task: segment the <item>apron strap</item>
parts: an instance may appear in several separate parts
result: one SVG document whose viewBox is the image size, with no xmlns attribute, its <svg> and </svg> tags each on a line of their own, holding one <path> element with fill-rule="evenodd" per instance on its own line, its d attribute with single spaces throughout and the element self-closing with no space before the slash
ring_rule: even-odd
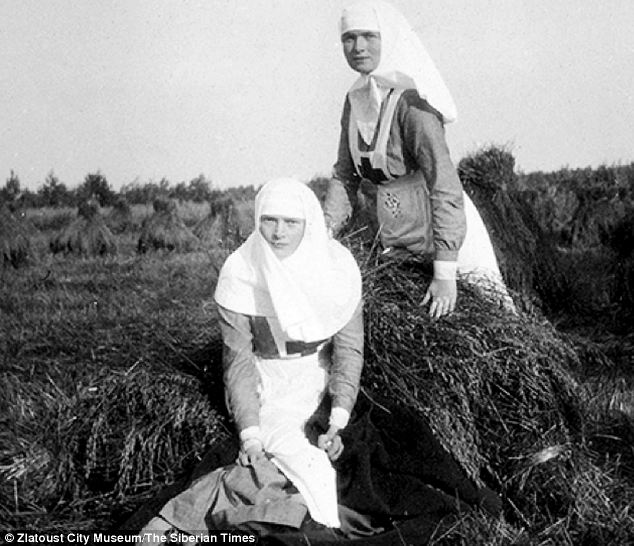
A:
<svg viewBox="0 0 634 546">
<path fill-rule="evenodd" d="M 378 128 L 378 136 L 374 140 L 374 144 L 371 150 L 367 151 L 363 151 L 359 150 L 359 136 L 356 121 L 351 111 L 348 127 L 348 139 L 351 156 L 357 172 L 362 178 L 368 177 L 368 171 L 372 171 L 376 175 L 384 180 L 390 180 L 394 178 L 389 172 L 387 164 L 387 145 L 391 127 L 398 101 L 405 89 L 392 89 L 388 94 L 382 107 Z"/>
</svg>

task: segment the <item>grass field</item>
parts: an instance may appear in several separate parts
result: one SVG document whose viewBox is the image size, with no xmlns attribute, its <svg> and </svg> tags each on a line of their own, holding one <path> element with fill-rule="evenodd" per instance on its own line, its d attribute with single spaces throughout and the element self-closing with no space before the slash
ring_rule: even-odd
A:
<svg viewBox="0 0 634 546">
<path fill-rule="evenodd" d="M 120 254 L 113 258 L 55 257 L 45 252 L 48 233 L 42 231 L 34 246 L 40 255 L 36 264 L 17 270 L 5 269 L 0 272 L 0 369 L 3 394 L 0 398 L 2 426 L 0 433 L 0 522 L 37 529 L 74 525 L 66 519 L 86 518 L 75 525 L 88 529 L 95 524 L 95 519 L 110 522 L 110 514 L 89 513 L 80 506 L 104 493 L 91 467 L 110 464 L 105 453 L 91 453 L 88 445 L 78 445 L 95 439 L 93 451 L 103 430 L 117 428 L 114 421 L 90 432 L 72 430 L 76 423 L 83 420 L 86 411 L 93 411 L 96 421 L 133 405 L 134 394 L 125 392 L 124 384 L 143 382 L 143 373 L 157 380 L 148 382 L 149 407 L 120 416 L 120 429 L 133 436 L 138 418 L 160 417 L 151 404 L 161 405 L 170 396 L 183 396 L 183 411 L 187 410 L 188 446 L 175 448 L 172 458 L 177 464 L 170 468 L 155 469 L 155 475 L 129 476 L 116 486 L 105 480 L 114 494 L 132 495 L 145 486 L 170 481 L 216 437 L 223 420 L 216 416 L 212 406 L 222 407 L 221 401 L 210 406 L 204 385 L 196 379 L 204 375 L 206 345 L 218 338 L 211 300 L 217 271 L 208 252 L 183 254 L 153 253 L 140 257 L 135 254 L 136 241 L 134 232 L 119 237 Z M 171 441 L 169 430 L 158 433 L 145 430 L 143 441 L 158 434 L 158 444 Z M 121 408 L 104 408 L 114 396 Z M 180 381 L 178 393 L 169 392 Z M 188 410 L 187 404 L 200 406 Z"/>
<path fill-rule="evenodd" d="M 136 255 L 137 228 L 151 212 L 151 205 L 133 207 L 133 228 L 118 235 L 119 254 L 105 259 L 54 256 L 48 252 L 48 238 L 72 220 L 75 211 L 52 209 L 28 212 L 37 232 L 32 240 L 36 261 L 20 269 L 0 269 L 0 528 L 27 528 L 44 530 L 108 528 L 190 470 L 208 447 L 227 438 L 232 431 L 225 415 L 217 360 L 219 337 L 212 297 L 219 265 L 213 248 L 186 253 L 152 252 Z M 619 325 L 620 317 L 601 315 L 600 304 L 591 315 L 561 314 L 550 318 L 570 335 L 581 364 L 571 372 L 586 420 L 583 438 L 547 449 L 550 431 L 544 430 L 544 442 L 527 467 L 542 489 L 532 489 L 516 476 L 506 476 L 503 487 L 511 499 L 533 494 L 527 506 L 557 506 L 558 499 L 567 498 L 559 511 L 536 513 L 520 507 L 510 508 L 508 521 L 495 521 L 479 513 L 467 516 L 435 544 L 624 544 L 629 532 L 634 533 L 634 467 L 634 408 L 633 335 Z M 207 214 L 207 207 L 184 204 L 178 210 L 191 227 Z M 594 290 L 591 285 L 578 289 L 583 293 Z M 540 491 L 548 491 L 548 498 L 540 499 Z M 509 347 L 525 340 L 509 340 Z M 520 347 L 518 355 L 531 352 Z M 547 466 L 552 458 L 559 466 Z M 476 330 L 469 333 L 478 342 Z M 442 326 L 435 333 L 445 335 Z"/>
</svg>

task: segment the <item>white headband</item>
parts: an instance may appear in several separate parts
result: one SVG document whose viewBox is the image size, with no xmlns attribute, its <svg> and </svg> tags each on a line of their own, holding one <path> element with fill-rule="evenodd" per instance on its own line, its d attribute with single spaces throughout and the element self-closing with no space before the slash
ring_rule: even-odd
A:
<svg viewBox="0 0 634 546">
<path fill-rule="evenodd" d="M 352 30 L 363 30 L 376 32 L 380 32 L 379 22 L 375 11 L 372 7 L 361 4 L 356 4 L 343 9 L 340 24 L 340 31 L 341 35 Z"/>
<path fill-rule="evenodd" d="M 257 220 L 263 215 L 278 216 L 289 218 L 293 218 L 306 219 L 306 215 L 305 208 L 300 195 L 296 194 L 289 194 L 287 188 L 274 188 L 276 189 L 266 191 L 260 196 L 261 200 L 259 204 L 259 216 Z"/>
</svg>

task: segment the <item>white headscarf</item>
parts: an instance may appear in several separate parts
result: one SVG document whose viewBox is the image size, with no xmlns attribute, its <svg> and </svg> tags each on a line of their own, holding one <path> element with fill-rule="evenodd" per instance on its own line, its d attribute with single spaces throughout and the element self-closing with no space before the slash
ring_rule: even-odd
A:
<svg viewBox="0 0 634 546">
<path fill-rule="evenodd" d="M 441 114 L 445 123 L 450 123 L 456 119 L 457 113 L 453 99 L 434 63 L 419 38 L 403 15 L 389 4 L 380 0 L 372 0 L 354 4 L 343 10 L 340 25 L 340 34 L 353 30 L 380 31 L 381 39 L 381 55 L 378 67 L 369 75 L 361 75 L 351 87 L 348 94 L 359 130 L 366 143 L 370 143 L 379 119 L 380 105 L 386 90 L 390 88 L 405 89 L 416 89 L 419 95 Z"/>
<path fill-rule="evenodd" d="M 221 270 L 214 297 L 218 304 L 230 310 L 248 315 L 275 316 L 289 338 L 308 342 L 326 339 L 332 336 L 348 322 L 361 298 L 361 275 L 357 264 L 350 252 L 337 241 L 328 237 L 322 209 L 313 191 L 301 182 L 287 177 L 267 182 L 257 194 L 255 202 L 255 231 L 226 261 Z M 303 237 L 294 254 L 279 260 L 259 230 L 260 218 L 263 213 L 305 219 L 305 229 Z"/>
</svg>

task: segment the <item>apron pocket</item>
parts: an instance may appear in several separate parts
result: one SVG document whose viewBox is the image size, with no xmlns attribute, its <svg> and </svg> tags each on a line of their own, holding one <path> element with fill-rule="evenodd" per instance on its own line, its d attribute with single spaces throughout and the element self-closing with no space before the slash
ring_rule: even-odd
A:
<svg viewBox="0 0 634 546">
<path fill-rule="evenodd" d="M 381 241 L 385 248 L 392 247 L 406 248 L 414 253 L 423 253 L 433 251 L 431 225 L 431 208 L 428 195 L 423 181 L 408 181 L 402 184 L 398 181 L 378 186 L 376 203 Z"/>
</svg>

